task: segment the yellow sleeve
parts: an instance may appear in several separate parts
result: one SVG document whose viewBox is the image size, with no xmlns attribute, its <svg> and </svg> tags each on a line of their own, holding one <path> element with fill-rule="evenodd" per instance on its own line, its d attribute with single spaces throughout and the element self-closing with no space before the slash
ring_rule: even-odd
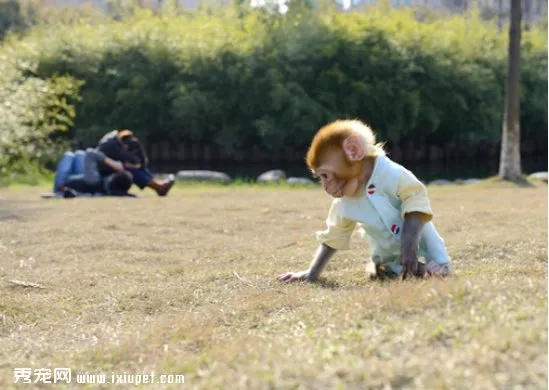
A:
<svg viewBox="0 0 549 390">
<path fill-rule="evenodd" d="M 431 221 L 433 217 L 433 213 L 427 191 L 425 185 L 418 180 L 414 174 L 407 169 L 403 168 L 398 181 L 397 194 L 402 203 L 401 206 L 401 216 L 403 220 L 406 214 L 413 212 L 418 212 L 424 214 L 425 223 Z"/>
<path fill-rule="evenodd" d="M 334 249 L 339 250 L 349 249 L 351 236 L 356 226 L 356 222 L 345 219 L 340 212 L 340 203 L 335 199 L 332 203 L 326 222 L 326 229 L 322 231 L 318 231 L 316 234 L 317 241 L 322 244 L 324 244 Z"/>
</svg>

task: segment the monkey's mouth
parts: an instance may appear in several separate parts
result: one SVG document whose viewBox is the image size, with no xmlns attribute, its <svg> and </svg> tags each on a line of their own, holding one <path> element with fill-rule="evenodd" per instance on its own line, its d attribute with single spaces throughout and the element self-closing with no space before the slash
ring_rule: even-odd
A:
<svg viewBox="0 0 549 390">
<path fill-rule="evenodd" d="M 336 183 L 328 183 L 325 187 L 325 191 L 331 196 L 337 198 L 343 197 L 344 193 L 344 190 L 345 186 L 343 185 L 339 185 Z"/>
<path fill-rule="evenodd" d="M 329 193 L 332 197 L 336 198 L 340 198 L 343 197 L 343 192 L 341 189 L 330 193 Z"/>
</svg>

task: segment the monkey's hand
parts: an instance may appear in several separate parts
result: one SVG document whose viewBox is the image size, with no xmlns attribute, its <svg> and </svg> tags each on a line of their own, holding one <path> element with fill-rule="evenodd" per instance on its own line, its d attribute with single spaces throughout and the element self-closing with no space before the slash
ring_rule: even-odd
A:
<svg viewBox="0 0 549 390">
<path fill-rule="evenodd" d="M 418 251 L 422 228 L 425 222 L 425 215 L 418 212 L 415 212 L 406 214 L 403 226 L 401 245 L 401 263 L 403 267 L 402 273 L 402 277 L 404 280 L 408 276 L 421 276 L 424 272 L 418 261 Z"/>
<path fill-rule="evenodd" d="M 405 279 L 409 276 L 413 276 L 420 277 L 424 276 L 425 272 L 424 273 L 424 268 L 419 262 L 417 257 L 408 256 L 408 257 L 402 259 L 402 264 L 403 268 L 402 273 L 402 278 Z"/>
<path fill-rule="evenodd" d="M 313 282 L 317 280 L 320 274 L 327 263 L 334 254 L 336 250 L 322 243 L 318 248 L 312 261 L 309 269 L 305 271 L 297 272 L 291 272 L 283 274 L 276 278 L 280 281 L 288 282 L 299 281 L 306 281 Z"/>
<path fill-rule="evenodd" d="M 280 281 L 284 282 L 305 281 L 310 281 L 309 276 L 309 271 L 307 270 L 308 271 L 293 272 L 289 272 L 278 276 L 277 279 Z"/>
</svg>

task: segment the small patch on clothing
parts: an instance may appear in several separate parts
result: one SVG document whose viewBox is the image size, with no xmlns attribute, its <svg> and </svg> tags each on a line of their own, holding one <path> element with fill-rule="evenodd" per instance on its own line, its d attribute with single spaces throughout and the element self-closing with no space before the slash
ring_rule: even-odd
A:
<svg viewBox="0 0 549 390">
<path fill-rule="evenodd" d="M 399 233 L 400 229 L 396 224 L 393 224 L 391 227 L 391 232 L 396 235 L 397 234 Z"/>
<path fill-rule="evenodd" d="M 370 184 L 367 188 L 367 192 L 369 195 L 373 195 L 375 192 L 375 186 L 374 184 Z"/>
</svg>

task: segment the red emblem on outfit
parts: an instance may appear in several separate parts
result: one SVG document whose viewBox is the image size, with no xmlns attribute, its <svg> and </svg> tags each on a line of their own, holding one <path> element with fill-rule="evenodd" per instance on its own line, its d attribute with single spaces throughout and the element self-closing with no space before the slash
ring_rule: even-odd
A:
<svg viewBox="0 0 549 390">
<path fill-rule="evenodd" d="M 374 184 L 370 184 L 367 188 L 367 192 L 370 196 L 371 195 L 375 193 L 375 186 Z"/>
<path fill-rule="evenodd" d="M 391 232 L 394 234 L 398 234 L 400 230 L 400 228 L 395 224 L 394 223 L 391 227 Z"/>
</svg>

